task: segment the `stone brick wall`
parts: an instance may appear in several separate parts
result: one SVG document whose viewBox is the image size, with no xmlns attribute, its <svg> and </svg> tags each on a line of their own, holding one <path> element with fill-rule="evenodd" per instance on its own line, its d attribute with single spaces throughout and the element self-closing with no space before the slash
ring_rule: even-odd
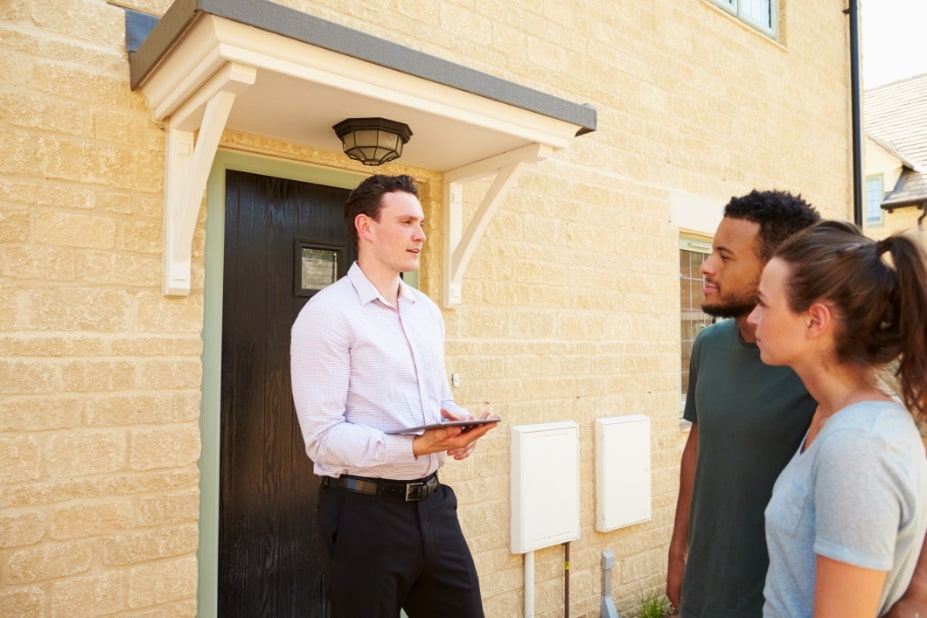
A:
<svg viewBox="0 0 927 618">
<path fill-rule="evenodd" d="M 797 190 L 831 216 L 848 218 L 850 199 L 849 59 L 845 17 L 831 1 L 783 2 L 778 43 L 735 20 L 706 0 L 617 3 L 576 0 L 366 0 L 285 0 L 286 5 L 599 110 L 599 129 L 524 173 L 490 224 L 464 277 L 462 306 L 446 312 L 449 371 L 460 374 L 459 404 L 500 414 L 508 425 L 574 419 L 581 433 L 581 538 L 571 543 L 570 608 L 574 616 L 598 616 L 602 549 L 616 552 L 612 583 L 618 609 L 633 616 L 642 592 L 662 590 L 666 548 L 671 530 L 683 434 L 679 429 L 678 233 L 670 218 L 670 192 L 684 192 L 721 203 L 754 187 Z M 195 616 L 197 592 L 199 418 L 203 316 L 203 216 L 194 239 L 193 293 L 187 298 L 166 298 L 160 293 L 164 136 L 140 94 L 129 90 L 123 6 L 161 15 L 170 3 L 163 0 L 14 0 L 0 4 L 0 384 L 0 616 Z M 459 493 L 461 518 L 481 574 L 487 615 L 500 618 L 522 615 L 524 585 L 522 556 L 509 553 L 509 433 L 505 425 L 484 438 L 474 458 L 447 466 L 444 477 Z M 595 532 L 593 421 L 595 417 L 642 413 L 652 419 L 653 521 L 605 534 Z M 395 165 L 389 171 L 411 171 L 427 185 L 428 244 L 419 285 L 435 299 L 440 299 L 442 230 L 440 175 Z M 563 547 L 536 551 L 535 616 L 550 618 L 563 614 Z M 226 135 L 223 146 L 292 158 L 294 147 Z M 339 154 L 297 151 L 306 162 L 349 166 Z M 476 184 L 464 195 L 471 215 L 486 185 Z"/>
<path fill-rule="evenodd" d="M 161 217 L 164 138 L 141 97 L 128 88 L 123 9 L 100 1 L 13 0 L 0 6 L 0 261 L 0 616 L 67 617 L 138 614 L 169 616 L 195 615 L 198 510 L 199 402 L 202 298 L 168 299 L 160 294 Z"/>
</svg>

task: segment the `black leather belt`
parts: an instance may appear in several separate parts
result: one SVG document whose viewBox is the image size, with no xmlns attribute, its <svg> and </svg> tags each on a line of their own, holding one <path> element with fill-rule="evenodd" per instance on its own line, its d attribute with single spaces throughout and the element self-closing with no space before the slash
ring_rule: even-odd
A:
<svg viewBox="0 0 927 618">
<path fill-rule="evenodd" d="M 397 498 L 406 501 L 419 501 L 427 498 L 438 490 L 440 484 L 437 477 L 437 473 L 433 473 L 427 477 L 420 479 L 405 481 L 361 477 L 345 475 L 336 478 L 326 476 L 322 478 L 321 484 L 331 488 L 371 495 Z"/>
</svg>

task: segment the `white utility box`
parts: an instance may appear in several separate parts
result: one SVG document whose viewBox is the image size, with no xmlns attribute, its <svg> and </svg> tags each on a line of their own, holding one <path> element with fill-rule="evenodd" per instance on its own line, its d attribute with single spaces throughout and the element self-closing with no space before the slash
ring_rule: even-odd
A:
<svg viewBox="0 0 927 618">
<path fill-rule="evenodd" d="M 579 538 L 580 512 L 579 489 L 579 440 L 577 423 L 571 421 L 511 426 L 511 553 L 525 553 Z"/>
<path fill-rule="evenodd" d="M 643 415 L 630 415 L 621 417 L 601 418 L 595 420 L 596 530 L 602 532 L 650 520 L 652 516 L 652 500 L 650 430 L 650 419 Z"/>
</svg>

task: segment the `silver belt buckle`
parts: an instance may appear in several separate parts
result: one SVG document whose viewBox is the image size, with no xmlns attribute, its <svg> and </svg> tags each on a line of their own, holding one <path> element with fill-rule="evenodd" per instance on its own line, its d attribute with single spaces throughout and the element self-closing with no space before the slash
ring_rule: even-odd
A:
<svg viewBox="0 0 927 618">
<path fill-rule="evenodd" d="M 425 483 L 421 482 L 416 482 L 412 483 L 407 483 L 405 491 L 405 501 L 414 501 L 421 500 L 427 496 L 427 487 Z"/>
</svg>

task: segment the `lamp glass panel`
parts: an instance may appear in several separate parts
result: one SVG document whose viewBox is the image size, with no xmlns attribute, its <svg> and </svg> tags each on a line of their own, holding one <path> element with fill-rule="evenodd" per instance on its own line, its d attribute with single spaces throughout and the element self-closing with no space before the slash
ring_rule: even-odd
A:
<svg viewBox="0 0 927 618">
<path fill-rule="evenodd" d="M 374 130 L 356 130 L 354 133 L 356 145 L 363 147 L 376 146 L 377 142 L 377 137 L 378 131 Z"/>
<path fill-rule="evenodd" d="M 378 142 L 381 147 L 396 151 L 400 141 L 399 136 L 396 134 L 384 131 L 380 131 Z"/>
<path fill-rule="evenodd" d="M 377 149 L 374 144 L 373 146 L 366 146 L 358 147 L 356 150 L 361 160 L 367 160 L 376 159 Z"/>
</svg>

